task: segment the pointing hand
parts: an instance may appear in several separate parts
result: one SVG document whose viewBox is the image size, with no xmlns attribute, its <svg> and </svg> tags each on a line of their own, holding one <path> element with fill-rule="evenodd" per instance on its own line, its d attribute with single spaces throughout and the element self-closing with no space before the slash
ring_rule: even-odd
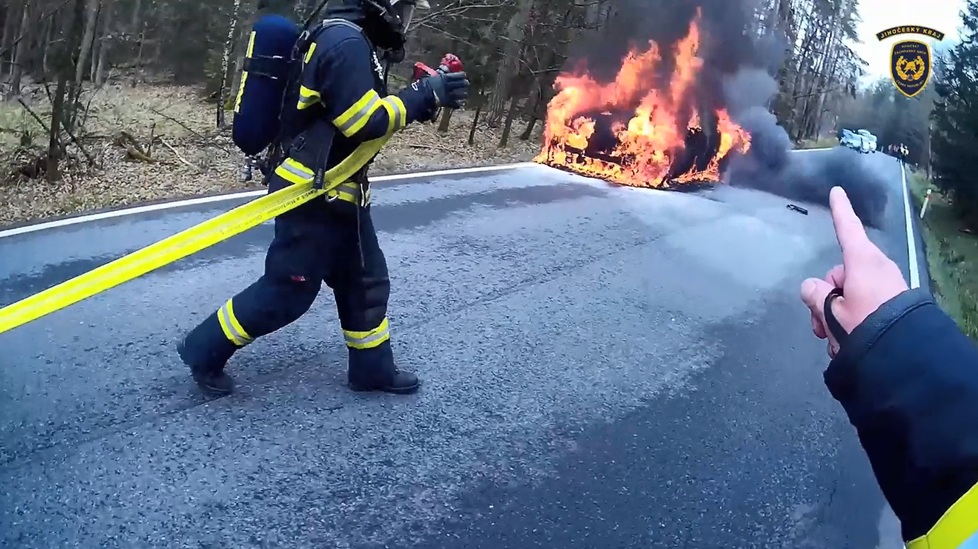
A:
<svg viewBox="0 0 978 549">
<path fill-rule="evenodd" d="M 824 279 L 812 278 L 806 279 L 801 286 L 801 300 L 810 308 L 813 333 L 821 339 L 828 339 L 828 355 L 834 358 L 839 351 L 840 343 L 829 327 L 824 309 L 826 299 L 834 288 L 841 288 L 843 295 L 831 300 L 831 312 L 846 334 L 850 333 L 872 313 L 887 301 L 908 289 L 900 268 L 870 241 L 844 190 L 838 186 L 830 190 L 830 206 L 837 239 L 842 250 L 843 264 L 836 266 L 828 272 Z"/>
</svg>

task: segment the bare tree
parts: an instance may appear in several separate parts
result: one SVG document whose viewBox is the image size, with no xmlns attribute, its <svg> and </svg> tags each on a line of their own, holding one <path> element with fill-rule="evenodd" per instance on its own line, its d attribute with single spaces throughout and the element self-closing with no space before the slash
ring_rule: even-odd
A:
<svg viewBox="0 0 978 549">
<path fill-rule="evenodd" d="M 101 0 L 89 0 L 88 5 L 83 37 L 78 61 L 75 68 L 75 82 L 78 87 L 82 84 L 89 58 L 92 51 L 99 11 L 101 7 Z"/>
<path fill-rule="evenodd" d="M 223 50 L 218 97 L 217 116 L 217 127 L 222 129 L 225 125 L 226 91 L 226 86 L 231 58 L 234 48 L 235 39 L 237 35 L 241 0 L 233 0 L 233 9 L 231 13 L 230 22 L 228 26 L 228 31 Z"/>
</svg>

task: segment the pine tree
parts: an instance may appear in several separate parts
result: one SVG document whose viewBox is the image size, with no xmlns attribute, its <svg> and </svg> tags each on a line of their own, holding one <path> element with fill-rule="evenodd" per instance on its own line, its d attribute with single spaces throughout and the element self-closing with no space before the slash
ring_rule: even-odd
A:
<svg viewBox="0 0 978 549">
<path fill-rule="evenodd" d="M 978 0 L 968 0 L 966 9 L 962 14 L 963 29 L 961 42 L 950 51 L 945 68 L 939 76 L 936 88 L 939 96 L 934 113 L 934 133 L 932 139 L 934 163 L 935 183 L 952 198 L 956 208 L 965 223 L 978 229 L 978 70 L 978 45 L 975 41 L 978 36 Z"/>
</svg>

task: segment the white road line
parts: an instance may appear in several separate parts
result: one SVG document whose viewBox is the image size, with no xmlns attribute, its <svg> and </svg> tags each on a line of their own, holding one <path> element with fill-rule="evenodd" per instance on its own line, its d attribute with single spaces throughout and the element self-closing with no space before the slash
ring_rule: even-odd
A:
<svg viewBox="0 0 978 549">
<path fill-rule="evenodd" d="M 901 161 L 901 168 L 902 182 L 904 189 L 904 196 L 906 227 L 906 231 L 908 247 L 910 282 L 910 289 L 917 289 L 920 285 L 919 266 L 917 256 L 916 241 L 914 236 L 913 223 L 913 216 L 910 201 L 910 190 L 905 168 Z"/>
<path fill-rule="evenodd" d="M 24 226 L 0 231 L 0 238 L 9 237 L 38 231 L 94 221 L 182 207 L 246 198 L 256 197 L 266 194 L 266 190 L 257 190 L 166 202 L 85 215 Z M 517 163 L 491 166 L 451 169 L 371 177 L 371 181 L 377 182 L 416 179 L 435 176 L 458 175 L 470 173 L 478 173 L 523 168 L 538 165 L 531 162 Z"/>
<path fill-rule="evenodd" d="M 38 223 L 0 231 L 0 238 L 8 237 L 94 221 L 127 216 L 150 212 L 238 199 L 256 197 L 266 194 L 266 190 L 256 190 L 165 202 L 73 217 L 47 222 Z M 510 164 L 420 172 L 372 177 L 371 180 L 377 182 L 416 179 L 435 176 L 457 175 L 523 168 L 538 165 L 531 162 L 523 162 Z M 831 150 L 829 148 L 820 148 L 816 149 L 795 149 L 794 152 L 805 152 Z"/>
</svg>

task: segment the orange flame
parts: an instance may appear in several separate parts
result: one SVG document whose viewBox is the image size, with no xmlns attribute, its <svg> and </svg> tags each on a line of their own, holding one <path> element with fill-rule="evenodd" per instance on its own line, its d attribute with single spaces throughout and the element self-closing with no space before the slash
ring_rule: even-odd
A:
<svg viewBox="0 0 978 549">
<path fill-rule="evenodd" d="M 657 74 L 662 58 L 657 44 L 650 40 L 648 50 L 641 52 L 634 49 L 626 55 L 614 82 L 601 85 L 585 72 L 583 64 L 572 74 L 560 74 L 554 84 L 559 91 L 548 105 L 543 148 L 534 161 L 568 169 L 581 174 L 623 184 L 644 187 L 661 187 L 673 183 L 720 180 L 719 161 L 733 151 L 746 153 L 750 146 L 750 135 L 731 120 L 727 112 L 721 109 L 714 112 L 719 144 L 705 168 L 697 169 L 696 162 L 687 160 L 691 167 L 678 175 L 676 165 L 685 154 L 687 136 L 692 132 L 701 131 L 700 114 L 695 107 L 695 84 L 704 63 L 698 52 L 700 41 L 699 18 L 698 12 L 685 38 L 678 42 L 672 52 L 675 68 L 665 84 L 657 84 Z M 604 139 L 615 138 L 612 143 L 587 149 L 603 124 L 610 133 Z"/>
</svg>

